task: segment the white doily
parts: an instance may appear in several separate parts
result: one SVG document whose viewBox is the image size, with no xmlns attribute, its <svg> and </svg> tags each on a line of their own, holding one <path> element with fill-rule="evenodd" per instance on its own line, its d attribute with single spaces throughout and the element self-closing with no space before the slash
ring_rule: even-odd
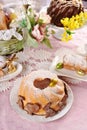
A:
<svg viewBox="0 0 87 130">
<path fill-rule="evenodd" d="M 45 50 L 41 49 L 35 50 L 36 49 L 32 50 L 32 53 L 29 53 L 30 57 L 36 60 L 38 60 L 43 61 L 49 59 L 51 57 L 51 53 Z"/>
<path fill-rule="evenodd" d="M 44 69 L 49 70 L 49 66 L 51 65 L 51 62 L 47 60 L 48 61 L 39 62 L 41 63 L 36 64 L 36 68 L 39 69 Z"/>
<path fill-rule="evenodd" d="M 14 28 L 6 30 L 1 30 L 0 33 L 0 40 L 10 40 L 13 36 L 19 40 L 22 40 L 23 39 L 22 35 L 17 32 L 16 29 L 17 28 Z"/>
<path fill-rule="evenodd" d="M 52 56 L 51 52 L 45 50 L 40 48 L 41 49 L 36 50 L 38 49 L 32 48 L 25 48 L 23 52 L 19 52 L 17 55 L 19 63 L 20 61 L 23 67 L 23 70 L 21 74 L 21 76 L 24 76 L 31 72 L 31 71 L 43 68 L 44 69 L 49 69 L 49 67 L 51 63 L 51 54 Z"/>
<path fill-rule="evenodd" d="M 12 85 L 13 87 L 13 82 L 9 81 L 4 81 L 6 82 L 1 82 L 0 85 L 0 92 L 3 92 L 10 88 Z"/>
<path fill-rule="evenodd" d="M 45 61 L 50 59 L 52 54 L 51 53 L 51 52 L 45 50 L 40 48 L 40 49 L 33 48 L 27 47 L 22 51 L 24 52 L 21 52 L 17 53 L 18 61 L 23 62 L 27 61 L 28 62 L 32 62 L 32 60 L 36 60 L 35 61 L 39 60 L 41 63 L 41 61 Z M 33 61 L 33 63 L 34 63 L 34 62 Z"/>
<path fill-rule="evenodd" d="M 22 62 L 21 63 L 29 60 L 29 55 L 27 55 L 25 50 L 21 51 L 23 52 L 19 52 L 15 55 L 18 57 L 18 62 Z"/>
<path fill-rule="evenodd" d="M 25 64 L 23 61 L 23 70 L 21 74 L 21 77 L 26 76 L 28 74 L 32 71 L 33 71 L 33 66 L 32 66 L 25 62 Z"/>
</svg>

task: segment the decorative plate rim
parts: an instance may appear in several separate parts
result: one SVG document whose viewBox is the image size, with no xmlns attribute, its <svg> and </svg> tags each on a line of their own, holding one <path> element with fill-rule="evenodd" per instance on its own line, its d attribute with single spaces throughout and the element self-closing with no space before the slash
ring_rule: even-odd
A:
<svg viewBox="0 0 87 130">
<path fill-rule="evenodd" d="M 10 80 L 17 76 L 17 75 L 21 73 L 23 68 L 21 64 L 17 62 L 13 62 L 15 63 L 13 64 L 17 66 L 17 70 L 15 72 L 4 75 L 6 76 L 0 77 L 0 83 L 4 81 Z"/>
</svg>

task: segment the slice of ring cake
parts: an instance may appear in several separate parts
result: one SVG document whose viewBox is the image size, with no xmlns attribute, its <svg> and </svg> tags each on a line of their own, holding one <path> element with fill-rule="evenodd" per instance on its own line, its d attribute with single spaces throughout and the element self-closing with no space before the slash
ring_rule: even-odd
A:
<svg viewBox="0 0 87 130">
<path fill-rule="evenodd" d="M 58 70 L 64 68 L 68 70 L 76 71 L 78 74 L 83 76 L 83 75 L 87 74 L 87 57 L 85 56 L 80 55 L 77 53 L 71 50 L 66 49 L 67 51 L 63 53 L 62 53 L 55 57 L 56 65 L 55 64 L 55 69 Z M 63 48 L 62 51 L 64 51 Z"/>
</svg>

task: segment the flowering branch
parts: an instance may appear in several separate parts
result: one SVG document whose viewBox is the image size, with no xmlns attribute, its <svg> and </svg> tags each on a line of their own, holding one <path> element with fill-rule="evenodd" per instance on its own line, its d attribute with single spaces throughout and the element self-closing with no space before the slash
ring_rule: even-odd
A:
<svg viewBox="0 0 87 130">
<path fill-rule="evenodd" d="M 24 29 L 24 27 L 27 28 L 28 34 L 27 43 L 30 43 L 28 44 L 35 47 L 38 46 L 38 43 L 43 43 L 47 45 L 47 46 L 51 48 L 51 46 L 50 42 L 48 38 L 47 31 L 48 33 L 46 25 L 47 26 L 50 22 L 51 19 L 49 15 L 43 13 L 39 14 L 36 14 L 33 10 L 33 9 L 28 7 L 26 11 L 26 18 L 22 20 L 21 25 Z"/>
<path fill-rule="evenodd" d="M 66 41 L 66 42 L 72 39 L 72 34 L 74 34 L 73 31 L 74 30 L 79 28 L 84 25 L 87 21 L 87 12 L 82 12 L 78 15 L 70 17 L 72 18 L 67 18 L 67 17 L 61 20 L 62 25 L 63 24 L 65 32 L 64 30 L 64 33 L 62 35 L 62 41 Z"/>
</svg>

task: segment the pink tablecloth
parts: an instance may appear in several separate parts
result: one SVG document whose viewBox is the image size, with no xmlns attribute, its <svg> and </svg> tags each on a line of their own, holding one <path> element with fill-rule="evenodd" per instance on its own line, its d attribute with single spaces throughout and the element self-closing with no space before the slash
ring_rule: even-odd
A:
<svg viewBox="0 0 87 130">
<path fill-rule="evenodd" d="M 19 60 L 17 61 L 23 65 L 23 69 L 22 73 L 12 80 L 4 82 L 5 83 L 0 83 L 0 87 L 4 90 L 5 90 L 4 92 L 0 92 L 0 130 L 50 130 L 87 130 L 87 100 L 86 102 L 87 96 L 87 82 L 82 82 L 78 84 L 74 85 L 75 84 L 69 84 L 73 92 L 74 97 L 74 101 L 72 106 L 69 112 L 63 117 L 59 119 L 52 122 L 46 123 L 38 123 L 32 122 L 28 120 L 24 119 L 18 114 L 14 111 L 10 104 L 10 98 L 9 100 L 11 89 L 13 88 L 13 84 L 14 82 L 17 78 L 25 75 L 31 71 L 35 69 L 39 69 L 41 68 L 48 69 L 49 65 L 50 65 L 53 58 L 56 50 L 62 46 L 63 46 L 75 49 L 76 48 L 72 46 L 73 43 L 77 45 L 79 44 L 77 43 L 83 43 L 83 40 L 86 44 L 87 38 L 87 25 L 82 31 L 82 32 L 76 34 L 76 37 L 73 38 L 76 38 L 71 41 L 71 42 L 64 44 L 66 43 L 62 43 L 56 39 L 52 37 L 50 38 L 51 40 L 52 45 L 54 46 L 53 49 L 48 49 L 47 47 L 43 46 L 41 46 L 36 49 L 27 47 L 28 48 L 25 48 L 24 52 L 21 52 L 16 55 L 19 57 Z M 6 91 L 5 89 L 6 87 Z"/>
<path fill-rule="evenodd" d="M 73 92 L 74 96 L 74 101 L 72 106 L 69 112 L 63 117 L 59 119 L 52 122 L 46 123 L 35 123 L 28 120 L 24 119 L 18 114 L 14 111 L 10 104 L 10 100 L 9 99 L 11 90 L 13 87 L 13 83 L 17 78 L 17 77 L 13 79 L 14 80 L 3 82 L 5 83 L 0 83 L 0 87 L 2 84 L 3 86 L 6 85 L 9 89 L 4 92 L 1 92 L 0 95 L 0 130 L 49 130 L 47 129 L 54 130 L 58 130 L 56 129 L 63 130 L 86 130 L 87 128 L 87 104 L 86 100 L 87 96 L 87 82 L 82 82 L 79 84 L 73 85 L 69 84 Z M 19 56 L 19 61 L 23 66 L 23 71 L 18 77 L 25 75 L 34 69 L 45 68 L 43 69 L 48 69 L 49 66 L 54 56 L 56 50 L 60 47 L 61 47 L 60 42 L 54 38 L 51 38 L 51 42 L 53 46 L 54 45 L 53 49 L 49 49 L 45 46 L 41 46 L 36 49 L 27 47 L 24 51 L 17 54 L 18 58 Z M 87 33 L 84 34 L 87 35 Z"/>
</svg>

